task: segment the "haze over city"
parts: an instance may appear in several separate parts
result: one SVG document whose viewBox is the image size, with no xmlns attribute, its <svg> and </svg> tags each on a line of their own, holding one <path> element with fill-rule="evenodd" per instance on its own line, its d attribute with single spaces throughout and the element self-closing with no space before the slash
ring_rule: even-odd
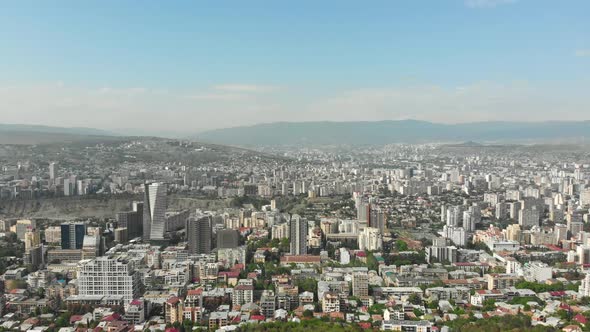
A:
<svg viewBox="0 0 590 332">
<path fill-rule="evenodd" d="M 0 108 L 3 123 L 34 124 L 71 127 L 89 127 L 139 134 L 160 133 L 187 135 L 210 129 L 284 121 L 364 121 L 414 119 L 435 122 L 589 120 L 590 102 L 586 91 L 590 83 L 590 22 L 587 15 L 590 5 L 587 1 L 569 1 L 567 5 L 554 1 L 502 0 L 449 0 L 445 1 L 299 1 L 290 3 L 265 1 L 209 2 L 177 1 L 168 6 L 152 1 L 139 4 L 131 1 L 49 2 L 23 1 L 4 3 L 0 15 L 0 38 L 3 42 L 0 66 Z"/>
</svg>

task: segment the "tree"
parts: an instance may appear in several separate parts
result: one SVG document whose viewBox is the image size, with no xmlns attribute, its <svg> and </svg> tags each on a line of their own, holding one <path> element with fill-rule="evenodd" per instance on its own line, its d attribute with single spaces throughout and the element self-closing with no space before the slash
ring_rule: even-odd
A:
<svg viewBox="0 0 590 332">
<path fill-rule="evenodd" d="M 493 299 L 488 299 L 484 301 L 482 311 L 491 311 L 495 310 L 495 302 L 497 302 Z"/>
<path fill-rule="evenodd" d="M 402 240 L 396 240 L 395 244 L 397 251 L 408 251 L 408 247 L 407 243 Z"/>
<path fill-rule="evenodd" d="M 436 301 L 432 301 L 427 304 L 427 307 L 430 309 L 438 309 L 439 303 L 439 301 L 435 300 Z"/>
<path fill-rule="evenodd" d="M 187 332 L 192 331 L 193 327 L 193 322 L 190 320 L 186 319 L 183 321 L 182 328 L 185 332 Z"/>
<path fill-rule="evenodd" d="M 411 303 L 415 305 L 419 305 L 422 304 L 422 300 L 420 296 L 418 294 L 414 293 L 413 293 L 409 296 L 408 301 Z"/>
<path fill-rule="evenodd" d="M 423 315 L 425 314 L 420 310 L 421 309 L 415 308 L 413 311 L 414 315 L 418 318 L 422 316 Z"/>
<path fill-rule="evenodd" d="M 296 284 L 299 288 L 299 292 L 306 291 L 311 292 L 315 294 L 317 293 L 317 281 L 313 278 L 302 278 L 297 281 Z"/>
</svg>

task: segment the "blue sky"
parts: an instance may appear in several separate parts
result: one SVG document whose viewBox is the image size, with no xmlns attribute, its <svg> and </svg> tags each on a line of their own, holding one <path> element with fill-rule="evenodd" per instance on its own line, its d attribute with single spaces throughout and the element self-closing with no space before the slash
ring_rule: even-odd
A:
<svg viewBox="0 0 590 332">
<path fill-rule="evenodd" d="M 112 129 L 137 127 L 188 132 L 214 128 L 275 121 L 420 119 L 442 122 L 514 120 L 590 119 L 590 103 L 586 92 L 590 83 L 590 1 L 499 0 L 313 1 L 22 1 L 2 2 L 0 13 L 0 112 L 4 122 L 96 127 Z M 143 123 L 132 122 L 138 115 L 144 118 Z"/>
</svg>

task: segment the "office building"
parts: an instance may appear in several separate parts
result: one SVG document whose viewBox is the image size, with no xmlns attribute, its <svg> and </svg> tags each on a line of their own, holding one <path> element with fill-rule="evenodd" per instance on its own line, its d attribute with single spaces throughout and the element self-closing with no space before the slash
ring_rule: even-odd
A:
<svg viewBox="0 0 590 332">
<path fill-rule="evenodd" d="M 143 236 L 143 224 L 144 210 L 143 212 L 144 203 L 135 201 L 132 205 L 132 211 L 120 212 L 116 214 L 117 226 L 120 228 L 126 228 L 127 230 L 128 239 L 132 239 Z"/>
<path fill-rule="evenodd" d="M 82 249 L 83 245 L 84 237 L 86 234 L 86 224 L 77 222 L 79 223 L 61 223 L 61 249 Z"/>
<path fill-rule="evenodd" d="M 55 180 L 56 176 L 56 164 L 55 162 L 51 162 L 49 165 L 49 177 L 52 183 Z"/>
<path fill-rule="evenodd" d="M 159 241 L 164 240 L 167 200 L 166 193 L 167 195 L 167 186 L 163 183 L 145 184 L 143 212 L 143 237 L 144 241 Z"/>
</svg>

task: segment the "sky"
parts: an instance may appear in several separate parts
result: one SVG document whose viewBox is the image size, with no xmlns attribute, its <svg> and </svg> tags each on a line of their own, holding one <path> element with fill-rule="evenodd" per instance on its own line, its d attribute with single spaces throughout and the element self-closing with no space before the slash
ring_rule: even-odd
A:
<svg viewBox="0 0 590 332">
<path fill-rule="evenodd" d="M 81 126 L 134 133 L 194 133 L 211 129 L 281 121 L 364 121 L 414 119 L 448 123 L 500 120 L 507 121 L 590 120 L 590 0 L 383 0 L 355 1 L 337 0 L 257 1 L 149 1 L 106 0 L 96 1 L 41 1 L 13 0 L 0 3 L 0 122 L 71 127 Z"/>
</svg>

